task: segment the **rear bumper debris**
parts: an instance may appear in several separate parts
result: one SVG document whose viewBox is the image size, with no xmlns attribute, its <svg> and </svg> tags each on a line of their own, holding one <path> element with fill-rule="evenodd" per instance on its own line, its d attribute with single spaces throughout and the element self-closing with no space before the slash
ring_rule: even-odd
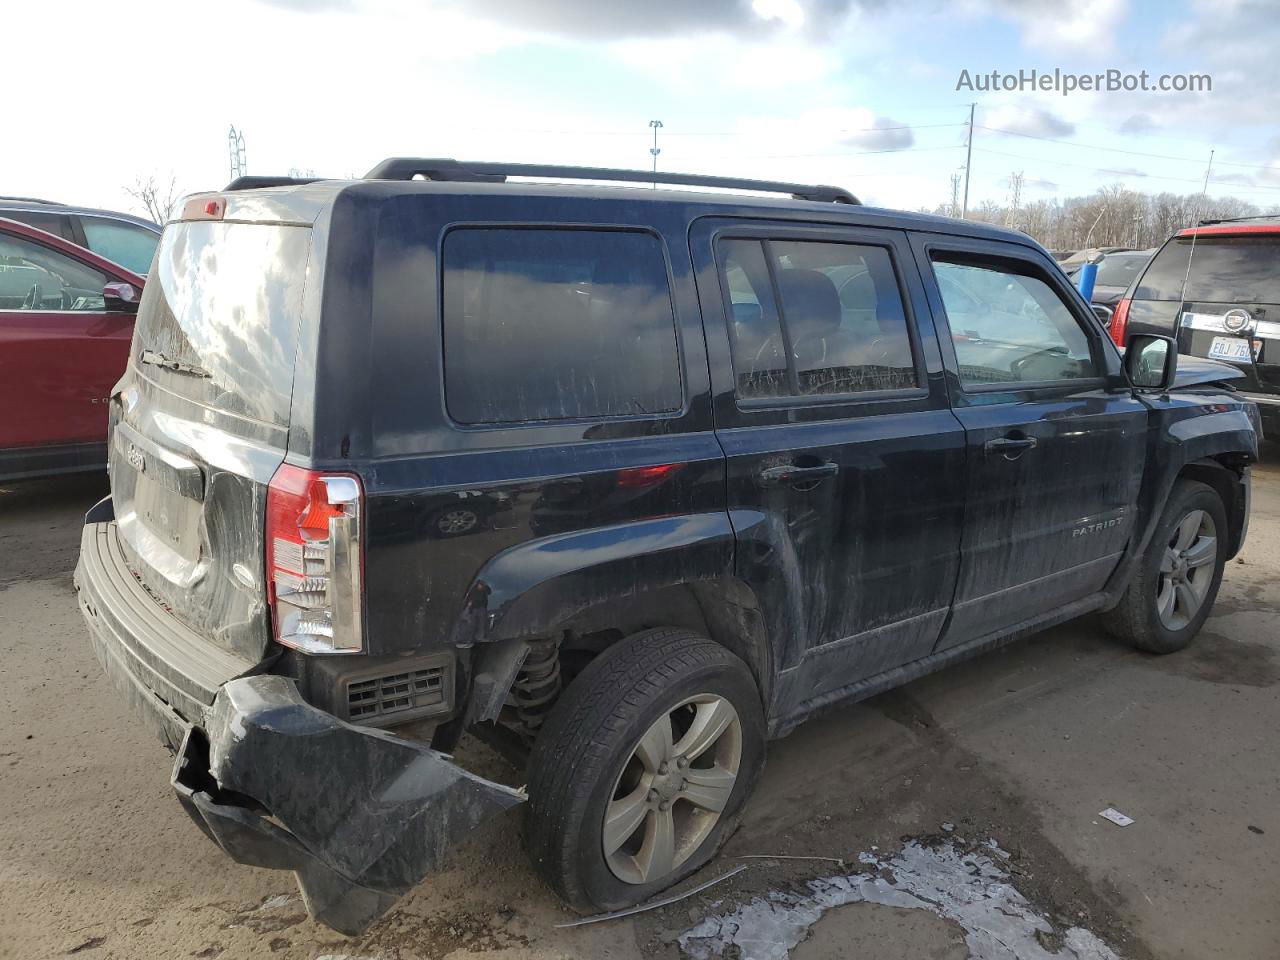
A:
<svg viewBox="0 0 1280 960">
<path fill-rule="evenodd" d="M 308 910 L 313 918 L 347 935 L 360 933 L 428 874 L 439 868 L 449 847 L 485 819 L 524 800 L 522 793 L 469 774 L 429 747 L 378 730 L 352 726 L 303 702 L 292 679 L 257 675 L 231 681 L 220 690 L 203 727 L 190 727 L 175 762 L 172 782 L 181 804 L 198 826 L 234 860 L 250 865 L 295 871 Z"/>
<path fill-rule="evenodd" d="M 203 656 L 197 678 L 175 668 L 194 654 L 182 648 L 195 641 L 154 603 L 114 561 L 107 522 L 87 526 L 74 581 L 95 652 L 109 678 L 177 757 L 171 779 L 179 801 L 195 822 L 230 858 L 247 865 L 294 871 L 311 917 L 348 936 L 361 933 L 442 862 L 449 848 L 483 820 L 524 800 L 523 793 L 472 775 L 427 746 L 377 729 L 352 725 L 304 702 L 292 678 L 268 675 L 219 676 Z"/>
</svg>

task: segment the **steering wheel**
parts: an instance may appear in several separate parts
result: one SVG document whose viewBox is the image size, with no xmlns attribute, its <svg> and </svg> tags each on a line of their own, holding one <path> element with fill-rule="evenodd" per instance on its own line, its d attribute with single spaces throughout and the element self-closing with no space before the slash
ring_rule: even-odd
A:
<svg viewBox="0 0 1280 960">
<path fill-rule="evenodd" d="M 28 292 L 22 304 L 21 309 L 28 310 L 38 309 L 43 300 L 42 289 L 37 281 L 32 286 Z"/>
<path fill-rule="evenodd" d="M 1015 374 L 1018 380 L 1025 380 L 1023 373 L 1031 363 L 1045 356 L 1055 357 L 1061 360 L 1071 360 L 1068 352 L 1063 347 L 1041 348 L 1013 361 L 1010 365 L 1011 372 Z"/>
</svg>

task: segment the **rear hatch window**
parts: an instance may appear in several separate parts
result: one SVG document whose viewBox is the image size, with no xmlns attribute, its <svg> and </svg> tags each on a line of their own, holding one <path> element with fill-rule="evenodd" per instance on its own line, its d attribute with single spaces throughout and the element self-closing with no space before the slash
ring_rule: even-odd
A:
<svg viewBox="0 0 1280 960">
<path fill-rule="evenodd" d="M 224 412 L 279 425 L 287 424 L 302 298 L 311 234 L 309 227 L 197 221 L 170 225 L 164 232 L 147 292 L 138 314 L 134 343 L 135 358 L 145 376 L 154 376 L 153 368 L 169 369 L 183 375 L 165 378 L 165 386 Z M 151 288 L 158 283 L 161 295 Z"/>
<path fill-rule="evenodd" d="M 1280 228 L 1275 233 L 1229 236 L 1178 237 L 1164 246 L 1134 289 L 1129 324 L 1177 332 L 1180 353 L 1228 361 L 1242 368 L 1248 377 L 1245 389 L 1280 390 Z"/>
</svg>

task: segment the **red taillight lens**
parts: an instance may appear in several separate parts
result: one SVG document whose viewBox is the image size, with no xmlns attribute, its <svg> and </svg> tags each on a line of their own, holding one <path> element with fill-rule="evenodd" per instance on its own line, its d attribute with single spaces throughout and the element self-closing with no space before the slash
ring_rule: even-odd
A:
<svg viewBox="0 0 1280 960">
<path fill-rule="evenodd" d="M 225 199 L 220 197 L 212 198 L 197 196 L 187 200 L 184 204 L 181 216 L 181 220 L 220 220 L 224 218 L 226 203 Z"/>
<path fill-rule="evenodd" d="M 279 643 L 310 653 L 350 653 L 362 650 L 362 608 L 363 596 L 361 556 L 363 493 L 359 478 L 350 474 L 319 473 L 282 463 L 273 476 L 268 489 L 266 516 L 266 562 L 275 638 Z"/>
<path fill-rule="evenodd" d="M 1131 300 L 1125 297 L 1117 302 L 1111 321 L 1109 332 L 1116 345 L 1123 347 L 1125 342 Z"/>
<path fill-rule="evenodd" d="M 616 483 L 619 488 L 634 488 L 655 486 L 665 481 L 685 465 L 681 463 L 631 468 L 625 468 L 618 471 L 616 475 Z"/>
</svg>

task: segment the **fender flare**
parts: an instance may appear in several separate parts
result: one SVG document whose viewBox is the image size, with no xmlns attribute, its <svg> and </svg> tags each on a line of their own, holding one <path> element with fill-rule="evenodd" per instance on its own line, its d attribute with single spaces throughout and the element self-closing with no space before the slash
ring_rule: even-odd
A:
<svg viewBox="0 0 1280 960">
<path fill-rule="evenodd" d="M 612 599 L 634 596 L 646 589 L 731 577 L 734 563 L 734 530 L 727 512 L 709 512 L 648 519 L 554 535 L 514 546 L 494 556 L 476 575 L 467 591 L 451 639 L 459 647 L 511 639 L 535 637 L 583 610 Z"/>
</svg>

